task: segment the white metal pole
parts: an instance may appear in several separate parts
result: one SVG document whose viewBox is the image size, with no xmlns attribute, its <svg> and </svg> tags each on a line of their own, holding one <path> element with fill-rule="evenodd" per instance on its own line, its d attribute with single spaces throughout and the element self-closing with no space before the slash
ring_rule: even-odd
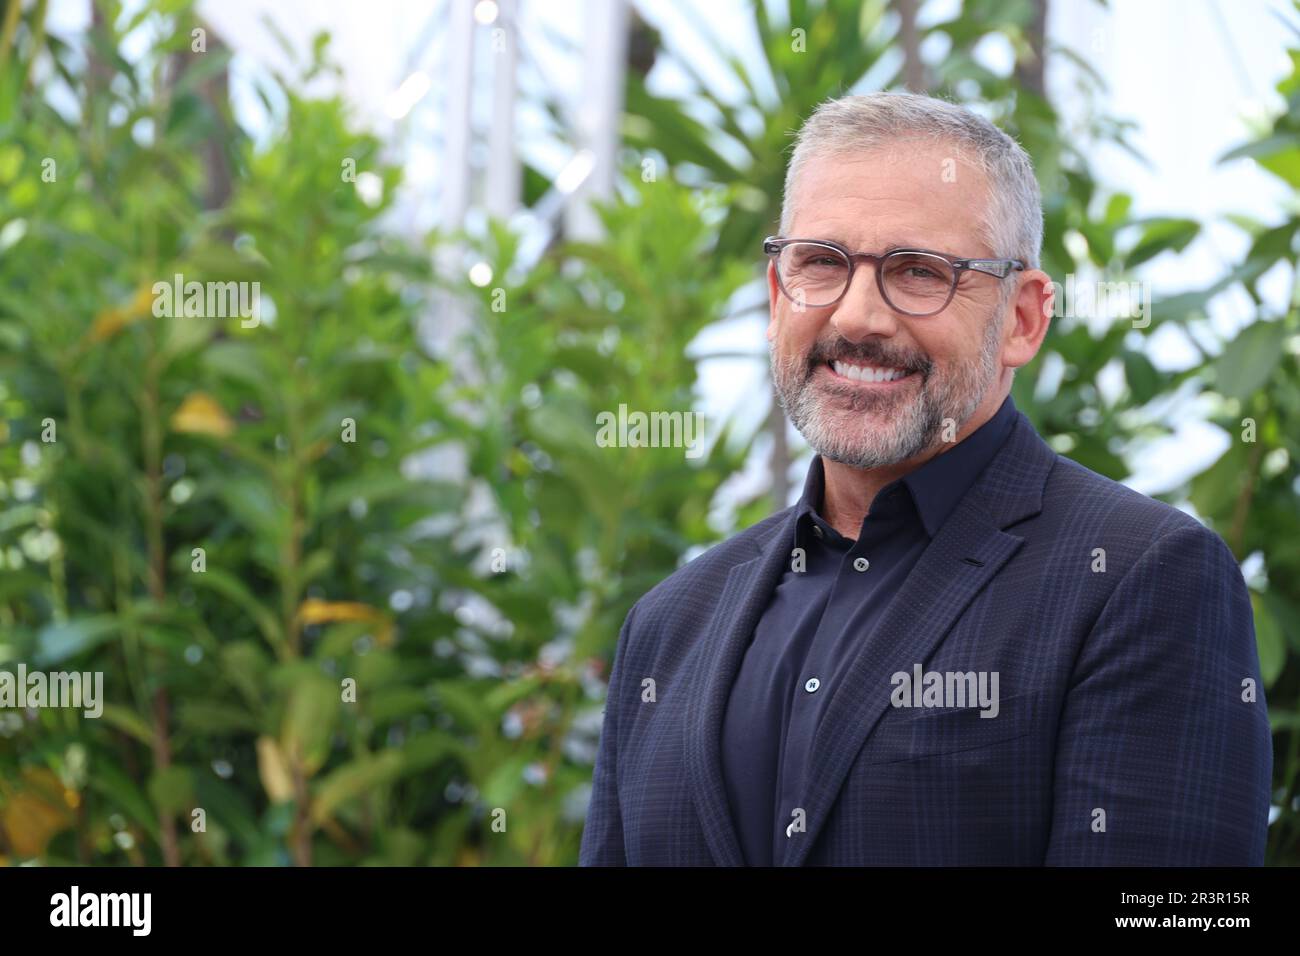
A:
<svg viewBox="0 0 1300 956">
<path fill-rule="evenodd" d="M 498 13 L 496 23 L 492 24 L 489 48 L 493 72 L 492 117 L 488 140 L 488 152 L 485 187 L 485 208 L 490 216 L 508 219 L 517 211 L 520 201 L 520 162 L 514 139 L 516 96 L 518 13 L 516 0 L 498 0 Z"/>
<path fill-rule="evenodd" d="M 566 212 L 566 232 L 572 238 L 584 240 L 600 239 L 603 231 L 599 219 L 589 205 L 593 199 L 606 200 L 614 194 L 619 125 L 623 105 L 628 19 L 627 0 L 586 0 L 583 77 L 575 123 L 579 149 L 589 151 L 592 159 L 591 171 L 572 194 Z"/>
<path fill-rule="evenodd" d="M 442 189 L 440 221 L 445 228 L 457 229 L 462 226 L 470 195 L 470 160 L 473 59 L 475 24 L 473 14 L 474 0 L 449 0 L 447 50 L 447 95 L 445 105 L 445 134 L 441 181 Z"/>
<path fill-rule="evenodd" d="M 447 83 L 444 110 L 445 123 L 440 181 L 442 191 L 440 199 L 439 224 L 446 231 L 462 229 L 470 202 L 471 180 L 470 149 L 472 136 L 473 52 L 475 37 L 474 0 L 448 0 L 446 49 Z M 425 326 L 429 347 L 436 353 L 445 353 L 468 324 L 468 314 L 454 293 L 439 293 L 432 298 L 433 313 Z M 444 241 L 436 251 L 435 262 L 439 272 L 448 275 L 463 266 L 464 249 L 460 243 Z"/>
</svg>

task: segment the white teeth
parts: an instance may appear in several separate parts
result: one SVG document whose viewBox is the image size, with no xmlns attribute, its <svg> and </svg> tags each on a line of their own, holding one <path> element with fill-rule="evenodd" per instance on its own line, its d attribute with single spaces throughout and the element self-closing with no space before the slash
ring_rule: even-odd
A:
<svg viewBox="0 0 1300 956">
<path fill-rule="evenodd" d="M 838 361 L 832 363 L 835 372 L 840 375 L 851 379 L 869 382 L 883 382 L 892 381 L 904 377 L 907 373 L 901 369 L 868 367 L 858 366 Z"/>
</svg>

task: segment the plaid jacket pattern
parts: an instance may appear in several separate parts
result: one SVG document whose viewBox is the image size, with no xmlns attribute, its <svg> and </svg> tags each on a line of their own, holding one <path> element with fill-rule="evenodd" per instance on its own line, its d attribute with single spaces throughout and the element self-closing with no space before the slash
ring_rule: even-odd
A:
<svg viewBox="0 0 1300 956">
<path fill-rule="evenodd" d="M 1222 539 L 1190 516 L 1056 455 L 1020 412 L 1011 435 L 938 532 L 870 634 L 864 634 L 814 736 L 807 795 L 791 817 L 780 865 L 1239 866 L 1263 863 L 1273 754 L 1248 592 L 1237 563 Z M 729 692 L 750 638 L 790 555 L 794 509 L 788 508 L 721 543 L 671 574 L 633 605 L 618 636 L 580 855 L 580 865 L 738 866 L 743 862 L 721 775 L 721 727 Z M 926 673 L 998 672 L 999 714 L 985 719 L 972 707 L 895 707 L 890 676 L 920 664 Z"/>
</svg>

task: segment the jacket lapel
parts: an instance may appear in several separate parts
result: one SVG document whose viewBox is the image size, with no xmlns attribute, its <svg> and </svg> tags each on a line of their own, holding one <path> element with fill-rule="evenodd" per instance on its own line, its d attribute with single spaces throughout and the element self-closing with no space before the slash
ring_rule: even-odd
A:
<svg viewBox="0 0 1300 956">
<path fill-rule="evenodd" d="M 794 532 L 795 508 L 789 508 L 785 519 L 775 523 L 773 532 L 754 559 L 732 567 L 709 624 L 701 636 L 701 660 L 694 670 L 694 685 L 687 691 L 684 729 L 686 769 L 690 791 L 715 863 L 724 866 L 745 866 L 722 777 L 721 743 L 722 725 L 730 692 L 754 629 L 788 563 Z"/>
<path fill-rule="evenodd" d="M 805 832 L 790 834 L 782 865 L 799 866 L 805 861 L 832 807 L 848 771 L 889 704 L 891 674 L 925 663 L 965 608 L 1024 542 L 1022 538 L 1001 529 L 1040 511 L 1043 484 L 1056 457 L 1021 413 L 1010 436 L 976 483 L 956 507 L 885 610 L 870 639 L 863 642 L 832 698 L 814 736 L 809 766 Z"/>
<path fill-rule="evenodd" d="M 925 662 L 970 602 L 1024 542 L 1021 537 L 1001 530 L 1040 511 L 1043 485 L 1056 457 L 1021 412 L 1004 446 L 948 518 L 882 616 L 871 641 L 864 642 L 829 705 L 814 737 L 806 810 L 807 832 L 792 834 L 780 865 L 799 866 L 805 861 L 854 759 L 888 706 L 891 674 Z M 712 857 L 717 865 L 742 866 L 744 862 L 722 775 L 721 736 L 727 702 L 750 639 L 789 561 L 796 509 L 790 508 L 760 547 L 760 555 L 731 569 L 709 624 L 701 636 L 701 657 L 686 691 L 684 741 L 687 783 Z"/>
</svg>

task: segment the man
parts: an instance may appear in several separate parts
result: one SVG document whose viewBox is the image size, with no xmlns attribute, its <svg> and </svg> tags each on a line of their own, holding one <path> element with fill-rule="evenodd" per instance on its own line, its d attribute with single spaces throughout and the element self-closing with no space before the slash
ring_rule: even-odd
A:
<svg viewBox="0 0 1300 956">
<path fill-rule="evenodd" d="M 1032 361 L 1044 338 L 1052 310 L 1052 280 L 1038 268 L 1042 204 L 1028 157 L 1015 142 L 969 110 L 923 96 L 880 93 L 823 103 L 800 132 L 787 176 L 780 238 L 767 241 L 773 379 L 783 406 L 815 452 L 800 501 L 689 562 L 635 603 L 618 638 L 580 861 L 590 865 L 1259 865 L 1265 846 L 1272 759 L 1249 597 L 1237 563 L 1221 539 L 1187 514 L 1123 487 L 1051 451 L 1009 397 L 1014 370 Z"/>
</svg>

